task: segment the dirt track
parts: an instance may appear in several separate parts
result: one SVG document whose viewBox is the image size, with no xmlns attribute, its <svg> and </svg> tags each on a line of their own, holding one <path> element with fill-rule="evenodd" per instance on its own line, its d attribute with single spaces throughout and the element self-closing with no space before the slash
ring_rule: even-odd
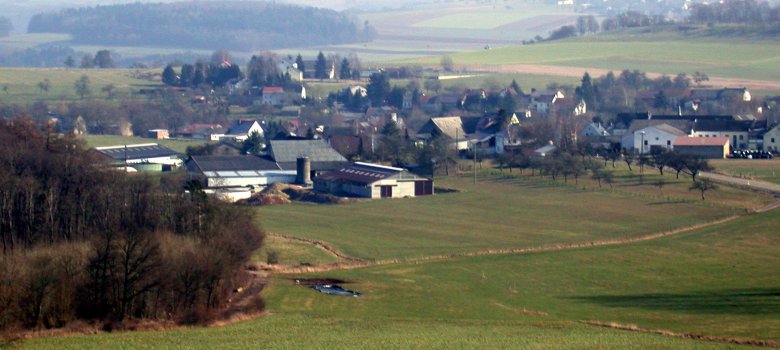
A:
<svg viewBox="0 0 780 350">
<path fill-rule="evenodd" d="M 467 70 L 489 72 L 512 73 L 523 73 L 539 75 L 548 75 L 580 78 L 586 72 L 595 77 L 606 75 L 611 70 L 593 68 L 562 66 L 546 65 L 524 64 L 509 64 L 505 65 L 462 65 L 458 67 Z M 754 90 L 780 90 L 780 81 L 727 78 L 711 76 L 707 84 L 711 86 L 720 87 L 744 87 Z M 646 72 L 646 75 L 651 78 L 657 78 L 664 74 L 650 72 Z M 619 75 L 619 70 L 614 72 Z"/>
</svg>

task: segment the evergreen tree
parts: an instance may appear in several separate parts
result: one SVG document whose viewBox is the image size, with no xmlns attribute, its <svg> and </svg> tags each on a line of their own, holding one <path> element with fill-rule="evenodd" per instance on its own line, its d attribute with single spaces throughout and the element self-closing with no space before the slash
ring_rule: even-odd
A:
<svg viewBox="0 0 780 350">
<path fill-rule="evenodd" d="M 89 79 L 86 75 L 82 75 L 81 78 L 74 83 L 74 86 L 76 94 L 83 100 L 86 96 L 91 94 L 90 80 Z"/>
<path fill-rule="evenodd" d="M 87 54 L 85 54 L 82 58 L 80 65 L 80 68 L 86 69 L 93 68 L 94 64 L 94 59 L 91 55 Z"/>
<path fill-rule="evenodd" d="M 305 70 L 305 64 L 303 59 L 301 55 L 299 54 L 298 54 L 295 61 L 297 66 L 297 69 L 302 72 L 306 71 Z"/>
<path fill-rule="evenodd" d="M 174 86 L 178 85 L 178 78 L 172 66 L 173 65 L 168 64 L 164 69 L 162 73 L 162 79 L 163 83 L 170 86 Z"/>
<path fill-rule="evenodd" d="M 390 93 L 391 89 L 389 79 L 386 73 L 382 72 L 383 73 L 373 73 L 369 79 L 369 83 L 366 88 L 368 97 L 371 102 L 374 106 L 382 106 L 385 101 Z"/>
<path fill-rule="evenodd" d="M 193 79 L 195 74 L 195 66 L 188 64 L 184 64 L 181 69 L 180 79 L 179 80 L 179 85 L 185 87 L 192 86 Z"/>
<path fill-rule="evenodd" d="M 75 67 L 75 60 L 72 56 L 68 56 L 65 61 L 64 64 L 67 68 L 71 68 Z"/>
<path fill-rule="evenodd" d="M 347 58 L 343 58 L 341 64 L 339 75 L 339 79 L 343 80 L 347 80 L 351 78 L 352 78 L 352 72 L 350 66 L 349 60 Z"/>
<path fill-rule="evenodd" d="M 321 80 L 330 78 L 329 76 L 326 59 L 322 51 L 320 51 L 317 57 L 315 64 L 315 78 Z"/>
<path fill-rule="evenodd" d="M 585 102 L 589 107 L 593 106 L 594 102 L 594 89 L 590 75 L 586 72 L 583 76 L 581 83 L 580 92 L 580 98 L 585 101 Z"/>
<path fill-rule="evenodd" d="M 517 82 L 513 79 L 511 84 L 510 87 L 517 93 L 522 95 L 523 93 L 522 89 L 521 88 Z"/>
</svg>

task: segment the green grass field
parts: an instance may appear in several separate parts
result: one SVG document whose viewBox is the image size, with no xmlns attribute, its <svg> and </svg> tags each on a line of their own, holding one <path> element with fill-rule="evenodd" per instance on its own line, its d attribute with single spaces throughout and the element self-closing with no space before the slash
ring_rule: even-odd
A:
<svg viewBox="0 0 780 350">
<path fill-rule="evenodd" d="M 254 254 L 252 260 L 255 262 L 263 263 L 267 262 L 268 254 L 271 251 L 278 252 L 279 264 L 288 265 L 297 265 L 305 263 L 316 265 L 331 263 L 338 261 L 337 257 L 318 247 L 305 243 L 294 241 L 271 235 L 266 238 L 264 246 Z"/>
<path fill-rule="evenodd" d="M 719 172 L 732 176 L 748 178 L 766 181 L 778 184 L 780 184 L 780 159 L 765 160 L 761 159 L 748 160 L 740 159 L 727 159 L 721 160 L 711 161 Z"/>
<path fill-rule="evenodd" d="M 778 291 L 780 276 L 780 237 L 774 228 L 780 223 L 780 211 L 746 216 L 723 225 L 641 243 L 525 254 L 479 256 L 427 262 L 404 263 L 307 275 L 277 275 L 265 294 L 270 316 L 223 327 L 35 339 L 16 344 L 12 348 L 47 349 L 157 348 L 163 349 L 262 348 L 276 349 L 305 348 L 465 349 L 470 348 L 582 349 L 742 349 L 747 347 L 610 329 L 589 325 L 585 321 L 613 322 L 647 328 L 728 338 L 780 340 L 780 295 Z M 349 281 L 345 287 L 365 293 L 361 298 L 327 296 L 293 283 L 291 279 L 302 277 L 340 278 Z M 450 227 L 457 226 L 442 215 L 439 221 Z M 547 193 L 566 192 L 560 188 L 548 188 Z M 625 227 L 634 226 L 626 217 Z M 594 201 L 586 204 L 595 211 Z"/>
<path fill-rule="evenodd" d="M 482 50 L 457 54 L 452 56 L 455 64 L 486 65 L 535 64 L 568 67 L 580 67 L 613 70 L 633 69 L 672 75 L 683 72 L 691 74 L 696 71 L 704 72 L 711 76 L 730 78 L 766 80 L 780 80 L 780 71 L 777 64 L 780 60 L 780 46 L 762 41 L 754 42 L 742 40 L 738 38 L 724 38 L 720 41 L 710 38 L 694 38 L 678 35 L 650 33 L 643 35 L 596 35 L 567 40 L 540 43 L 531 45 L 505 47 L 487 51 Z M 408 62 L 434 65 L 438 64 L 438 58 L 432 57 L 412 60 Z"/>
<path fill-rule="evenodd" d="M 9 50 L 13 51 L 18 50 L 22 50 L 34 47 L 41 44 L 68 41 L 72 39 L 71 35 L 56 33 L 36 33 L 32 34 L 21 34 L 0 38 L 0 50 Z"/>
<path fill-rule="evenodd" d="M 654 193 L 600 191 L 593 187 L 583 190 L 570 186 L 561 188 L 538 179 L 516 178 L 483 180 L 475 188 L 468 178 L 437 179 L 437 186 L 456 188 L 462 192 L 419 198 L 364 202 L 335 206 L 300 204 L 257 208 L 258 221 L 269 231 L 329 242 L 346 254 L 366 259 L 408 258 L 459 252 L 470 252 L 490 249 L 527 247 L 640 236 L 722 218 L 731 214 L 735 208 L 698 203 L 695 193 L 680 192 L 691 196 L 686 198 L 671 197 L 675 192 L 675 185 L 669 185 L 665 196 L 658 195 L 649 185 L 645 186 Z M 683 182 L 679 186 L 688 186 Z"/>
<path fill-rule="evenodd" d="M 185 154 L 187 146 L 198 146 L 208 143 L 204 140 L 178 139 L 159 140 L 136 136 L 134 137 L 127 137 L 115 135 L 85 135 L 83 137 L 89 147 L 100 147 L 139 144 L 156 143 L 180 153 Z"/>
<path fill-rule="evenodd" d="M 293 284 L 286 279 L 277 279 L 267 295 L 272 312 L 280 314 L 315 315 L 319 317 L 372 319 L 408 318 L 426 320 L 508 320 L 529 319 L 542 321 L 561 320 L 572 321 L 595 320 L 671 330 L 680 333 L 689 332 L 716 336 L 780 340 L 780 295 L 777 290 L 780 278 L 780 237 L 774 228 L 780 221 L 780 211 L 745 217 L 721 226 L 658 240 L 627 245 L 530 254 L 472 257 L 418 264 L 403 264 L 317 274 L 321 277 L 339 278 L 354 282 L 346 286 L 365 293 L 361 299 L 327 297 Z"/>
<path fill-rule="evenodd" d="M 75 92 L 74 83 L 84 75 L 89 78 L 92 93 L 85 98 L 100 99 L 106 99 L 107 95 L 101 89 L 109 84 L 114 86 L 114 99 L 118 100 L 136 93 L 139 89 L 160 86 L 162 83 L 145 80 L 134 77 L 136 73 L 147 73 L 143 71 L 139 71 L 131 69 L 75 69 L 53 68 L 0 68 L 0 87 L 8 86 L 8 92 L 0 91 L 0 102 L 12 102 L 23 103 L 41 100 L 46 102 L 71 101 L 80 99 Z M 46 79 L 50 80 L 50 87 L 48 91 L 41 91 L 37 85 Z"/>
</svg>

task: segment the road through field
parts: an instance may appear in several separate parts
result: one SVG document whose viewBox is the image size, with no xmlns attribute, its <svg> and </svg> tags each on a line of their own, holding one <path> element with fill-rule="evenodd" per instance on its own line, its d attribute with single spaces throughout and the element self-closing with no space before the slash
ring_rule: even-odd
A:
<svg viewBox="0 0 780 350">
<path fill-rule="evenodd" d="M 548 65 L 526 64 L 484 65 L 458 65 L 459 69 L 475 71 L 507 73 L 521 73 L 539 75 L 547 75 L 571 77 L 581 77 L 586 71 L 593 77 L 597 77 L 606 75 L 611 70 L 594 68 L 563 66 Z M 744 87 L 754 90 L 780 90 L 780 81 L 727 78 L 714 76 L 710 76 L 707 85 L 719 87 Z M 655 78 L 663 76 L 661 73 L 645 72 L 648 77 Z M 614 72 L 619 75 L 619 70 Z"/>
</svg>

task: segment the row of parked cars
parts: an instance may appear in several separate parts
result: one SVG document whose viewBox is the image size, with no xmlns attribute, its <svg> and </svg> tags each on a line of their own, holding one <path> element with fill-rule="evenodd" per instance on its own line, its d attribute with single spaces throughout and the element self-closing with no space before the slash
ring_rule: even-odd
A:
<svg viewBox="0 0 780 350">
<path fill-rule="evenodd" d="M 730 158 L 739 159 L 773 159 L 773 154 L 767 151 L 753 150 L 734 150 L 729 156 Z"/>
</svg>

